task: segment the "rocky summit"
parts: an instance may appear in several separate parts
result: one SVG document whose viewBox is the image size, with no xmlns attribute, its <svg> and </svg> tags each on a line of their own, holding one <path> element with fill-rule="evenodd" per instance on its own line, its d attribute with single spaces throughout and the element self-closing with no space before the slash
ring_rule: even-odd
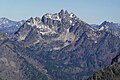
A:
<svg viewBox="0 0 120 80">
<path fill-rule="evenodd" d="M 70 13 L 67 11 L 61 10 L 60 12 L 52 14 L 53 13 L 47 13 L 40 18 L 39 17 L 33 18 L 32 17 L 24 22 L 19 28 L 12 36 L 5 34 L 1 33 L 0 36 L 0 79 L 3 80 L 82 80 L 86 79 L 91 76 L 96 72 L 111 65 L 112 60 L 117 54 L 120 49 L 120 39 L 118 35 L 114 35 L 111 31 L 97 29 L 89 24 L 79 19 L 74 13 Z"/>
</svg>

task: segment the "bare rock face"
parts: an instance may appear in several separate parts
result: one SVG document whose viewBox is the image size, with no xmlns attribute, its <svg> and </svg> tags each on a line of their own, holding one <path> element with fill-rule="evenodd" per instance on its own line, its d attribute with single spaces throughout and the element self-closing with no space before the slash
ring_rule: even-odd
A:
<svg viewBox="0 0 120 80">
<path fill-rule="evenodd" d="M 5 45 L 8 44 L 8 45 L 4 53 L 8 53 L 10 52 L 15 54 L 11 54 L 11 56 L 16 55 L 16 56 L 15 60 L 11 60 L 12 59 L 7 58 L 6 55 L 0 56 L 0 61 L 4 62 L 4 66 L 8 65 L 11 67 L 3 67 L 10 70 L 12 70 L 12 68 L 15 68 L 16 72 L 18 69 L 22 77 L 20 77 L 20 78 L 28 80 L 77 80 L 86 79 L 97 71 L 98 71 L 110 65 L 112 60 L 117 54 L 117 52 L 120 48 L 120 38 L 114 35 L 110 32 L 103 30 L 98 30 L 93 28 L 87 23 L 81 20 L 74 14 L 67 11 L 62 10 L 58 13 L 53 14 L 49 13 L 45 14 L 41 19 L 37 17 L 28 19 L 18 30 L 15 34 L 15 38 L 9 37 L 4 37 L 4 39 L 1 35 L 1 45 Z M 5 79 L 5 77 L 0 76 L 1 79 Z M 2 50 L 3 46 L 1 46 L 1 50 Z M 17 60 L 18 58 L 18 62 L 14 61 Z M 0 51 L 1 54 L 3 51 Z M 13 70 L 14 71 L 9 71 L 11 72 L 15 71 Z"/>
</svg>

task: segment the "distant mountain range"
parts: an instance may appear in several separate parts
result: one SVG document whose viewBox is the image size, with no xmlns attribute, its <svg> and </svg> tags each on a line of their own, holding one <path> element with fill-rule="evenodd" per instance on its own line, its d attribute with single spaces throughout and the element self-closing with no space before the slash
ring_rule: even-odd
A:
<svg viewBox="0 0 120 80">
<path fill-rule="evenodd" d="M 103 23 L 99 25 L 94 25 L 96 24 L 91 25 L 91 26 L 100 31 L 103 30 L 111 33 L 116 36 L 119 36 L 120 38 L 120 24 L 118 23 L 116 23 L 105 21 Z"/>
<path fill-rule="evenodd" d="M 111 65 L 111 62 L 115 56 L 116 56 L 120 49 L 120 33 L 119 24 L 105 21 L 100 25 L 91 25 L 79 19 L 74 13 L 70 13 L 67 11 L 62 10 L 58 13 L 52 14 L 53 13 L 48 13 L 42 16 L 42 18 L 37 17 L 35 18 L 31 18 L 25 21 L 15 22 L 9 20 L 5 18 L 4 17 L 5 21 L 1 19 L 0 24 L 1 29 L 0 33 L 0 79 L 3 80 L 57 80 L 82 80 L 86 79 L 94 74 L 98 71 L 107 67 Z M 11 29 L 11 31 L 10 32 L 6 29 Z M 13 27 L 16 30 L 12 30 Z M 8 33 L 8 34 L 4 34 L 4 33 Z M 18 26 L 16 25 L 21 24 Z M 10 34 L 9 33 L 12 33 L 12 35 Z"/>
<path fill-rule="evenodd" d="M 13 21 L 8 19 L 4 17 L 2 18 L 0 18 L 0 32 L 3 33 L 10 33 L 8 34 L 14 33 L 24 24 L 25 20 L 23 20 L 16 22 L 18 21 Z"/>
</svg>

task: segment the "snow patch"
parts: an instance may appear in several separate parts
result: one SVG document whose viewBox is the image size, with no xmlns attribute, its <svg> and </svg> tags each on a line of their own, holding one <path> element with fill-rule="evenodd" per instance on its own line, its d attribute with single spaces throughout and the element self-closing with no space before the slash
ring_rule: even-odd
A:
<svg viewBox="0 0 120 80">
<path fill-rule="evenodd" d="M 103 26 L 98 30 L 100 31 L 105 29 L 105 27 Z"/>
<path fill-rule="evenodd" d="M 72 12 L 71 14 L 70 12 L 70 16 L 72 19 L 74 14 Z"/>
<path fill-rule="evenodd" d="M 72 24 L 72 20 L 70 20 L 70 24 Z"/>
<path fill-rule="evenodd" d="M 53 19 L 51 20 L 56 20 L 61 21 L 61 19 L 58 14 L 46 14 L 45 17 L 48 18 Z"/>
</svg>

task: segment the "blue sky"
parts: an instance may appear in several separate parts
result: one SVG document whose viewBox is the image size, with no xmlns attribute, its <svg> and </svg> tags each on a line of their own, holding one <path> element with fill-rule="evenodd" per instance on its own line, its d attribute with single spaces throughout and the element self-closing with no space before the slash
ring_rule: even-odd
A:
<svg viewBox="0 0 120 80">
<path fill-rule="evenodd" d="M 48 12 L 51 13 L 59 12 L 61 9 L 68 10 L 70 12 L 72 12 L 77 15 L 80 19 L 85 21 L 89 23 L 94 23 L 99 24 L 104 21 L 107 20 L 107 21 L 118 22 L 120 23 L 120 0 L 0 0 L 0 17 L 6 17 L 13 20 L 18 20 L 27 19 L 31 17 L 43 17 L 41 16 Z"/>
</svg>

